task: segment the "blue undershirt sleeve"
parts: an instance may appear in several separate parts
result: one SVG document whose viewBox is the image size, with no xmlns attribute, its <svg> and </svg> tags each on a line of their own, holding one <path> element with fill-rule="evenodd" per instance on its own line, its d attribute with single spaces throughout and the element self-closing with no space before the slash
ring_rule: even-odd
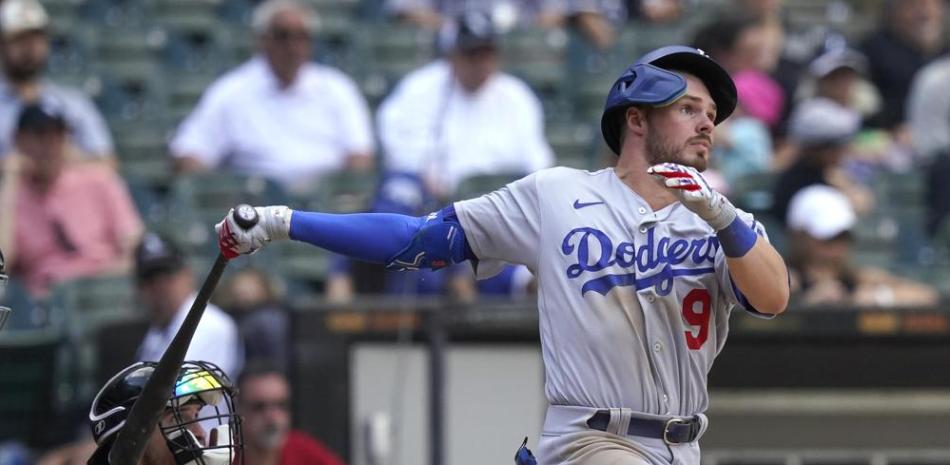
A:
<svg viewBox="0 0 950 465">
<path fill-rule="evenodd" d="M 356 259 L 374 263 L 384 264 L 391 269 L 441 268 L 450 264 L 475 258 L 465 238 L 464 232 L 455 215 L 454 207 L 450 206 L 424 217 L 416 217 L 386 213 L 334 214 L 294 211 L 291 220 L 289 234 L 291 239 L 308 243 L 321 248 Z"/>
</svg>

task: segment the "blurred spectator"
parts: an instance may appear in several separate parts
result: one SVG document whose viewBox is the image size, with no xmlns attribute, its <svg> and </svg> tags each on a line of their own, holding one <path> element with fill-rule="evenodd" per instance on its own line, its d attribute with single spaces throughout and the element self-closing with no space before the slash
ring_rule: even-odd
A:
<svg viewBox="0 0 950 465">
<path fill-rule="evenodd" d="M 12 138 L 17 117 L 23 105 L 38 102 L 56 104 L 61 107 L 71 135 L 70 142 L 77 146 L 82 157 L 113 161 L 114 146 L 107 127 L 101 115 L 89 99 L 78 90 L 58 85 L 42 77 L 50 49 L 48 30 L 50 26 L 48 16 L 42 5 L 36 0 L 5 0 L 0 5 L 0 55 L 5 79 L 0 84 L 0 159 L 11 151 L 13 143 Z"/>
<path fill-rule="evenodd" d="M 252 26 L 258 40 L 259 54 L 214 82 L 206 91 L 195 109 L 179 127 L 170 145 L 177 169 L 181 171 L 193 171 L 224 167 L 249 175 L 261 175 L 275 179 L 291 189 L 304 187 L 321 174 L 342 169 L 368 169 L 372 167 L 373 138 L 368 108 L 355 83 L 339 70 L 311 62 L 313 37 L 317 21 L 316 13 L 307 5 L 290 0 L 269 0 L 259 5 L 253 13 Z"/>
<path fill-rule="evenodd" d="M 569 21 L 573 25 L 596 46 L 601 49 L 606 49 L 613 45 L 616 39 L 617 29 L 621 27 L 629 20 L 637 20 L 650 23 L 668 23 L 679 19 L 686 8 L 691 1 L 684 0 L 566 0 L 566 14 Z"/>
<path fill-rule="evenodd" d="M 68 160 L 66 150 L 69 128 L 63 109 L 51 104 L 31 104 L 24 107 L 16 120 L 15 151 L 3 161 L 3 176 L 0 194 L 0 247 L 5 251 L 12 276 L 18 277 L 35 297 L 44 297 L 53 284 L 70 279 L 103 273 L 129 271 L 132 250 L 142 231 L 142 224 L 124 183 L 110 167 Z"/>
<path fill-rule="evenodd" d="M 762 42 L 762 33 L 761 22 L 750 16 L 728 14 L 717 18 L 700 28 L 693 37 L 693 46 L 705 51 L 733 75 L 743 71 L 757 70 L 767 72 L 771 70 L 761 68 Z"/>
<path fill-rule="evenodd" d="M 461 179 L 478 174 L 513 173 L 524 174 L 553 165 L 553 156 L 544 134 L 544 118 L 540 101 L 524 82 L 499 70 L 496 27 L 488 14 L 470 13 L 447 25 L 442 35 L 447 56 L 408 74 L 381 105 L 377 117 L 381 143 L 387 170 L 417 174 L 424 180 L 426 188 L 440 201 L 449 200 Z"/>
<path fill-rule="evenodd" d="M 870 121 L 874 126 L 898 130 L 905 121 L 905 102 L 913 77 L 920 68 L 947 50 L 944 34 L 945 8 L 943 0 L 885 0 L 881 17 L 883 22 L 880 30 L 874 32 L 864 40 L 861 47 L 868 60 L 870 77 L 882 95 L 883 105 L 876 117 Z"/>
<path fill-rule="evenodd" d="M 553 164 L 553 154 L 545 138 L 541 103 L 524 82 L 499 70 L 497 45 L 499 32 L 490 15 L 482 12 L 470 12 L 445 25 L 440 35 L 446 57 L 408 74 L 382 104 L 378 113 L 378 125 L 387 173 L 378 193 L 374 211 L 421 215 L 453 199 L 460 181 L 476 175 L 512 175 L 513 179 Z M 461 267 L 441 272 L 386 273 L 385 285 L 379 291 L 401 294 L 436 294 L 448 291 L 451 295 L 468 300 L 477 294 L 475 279 Z M 352 296 L 354 288 L 347 261 L 340 261 L 328 281 L 328 298 L 343 302 Z"/>
<path fill-rule="evenodd" d="M 776 219 L 783 221 L 787 218 L 787 211 L 790 200 L 799 190 L 814 184 L 822 184 L 832 186 L 844 193 L 859 214 L 867 213 L 873 206 L 873 195 L 869 190 L 850 179 L 843 169 L 843 162 L 849 150 L 849 146 L 860 128 L 860 117 L 858 113 L 825 98 L 816 98 L 802 102 L 795 108 L 789 123 L 789 136 L 796 146 L 796 159 L 790 167 L 781 173 L 774 190 L 773 212 Z"/>
<path fill-rule="evenodd" d="M 139 300 L 147 312 L 150 326 L 137 353 L 137 361 L 158 361 L 180 328 L 196 296 L 194 276 L 186 258 L 174 244 L 153 233 L 147 233 L 136 249 L 136 277 Z M 208 361 L 216 364 L 230 376 L 237 375 L 243 363 L 243 353 L 237 327 L 232 318 L 210 302 L 206 308 L 186 354 L 186 359 Z"/>
<path fill-rule="evenodd" d="M 853 50 L 845 48 L 827 51 L 813 60 L 809 65 L 809 74 L 815 81 L 815 96 L 829 99 L 842 106 L 852 108 L 856 105 L 855 94 L 862 75 L 867 72 L 867 61 L 863 55 Z"/>
<path fill-rule="evenodd" d="M 290 336 L 288 311 L 280 303 L 280 293 L 273 282 L 264 271 L 253 268 L 245 268 L 234 273 L 216 293 L 220 298 L 214 299 L 236 320 L 243 344 L 246 360 L 263 360 L 286 372 L 289 357 L 289 344 Z"/>
<path fill-rule="evenodd" d="M 832 304 L 866 306 L 923 306 L 937 304 L 939 294 L 929 286 L 894 276 L 883 270 L 866 267 L 856 267 L 851 264 L 853 236 L 851 232 L 856 223 L 856 216 L 846 196 L 830 186 L 813 185 L 798 192 L 791 200 L 787 220 L 791 249 L 788 260 L 793 297 L 808 305 Z"/>
<path fill-rule="evenodd" d="M 735 185 L 736 181 L 746 176 L 772 171 L 773 157 L 771 136 L 767 124 L 777 124 L 782 111 L 783 97 L 781 89 L 765 74 L 755 71 L 744 71 L 735 75 L 734 80 L 738 93 L 738 104 L 736 110 L 731 117 L 716 127 L 716 142 L 713 159 L 717 169 L 724 176 L 727 187 Z"/>
<path fill-rule="evenodd" d="M 923 68 L 917 75 L 910 90 L 907 109 L 909 126 L 917 155 L 925 161 L 927 181 L 926 199 L 928 208 L 926 227 L 931 234 L 937 233 L 950 211 L 950 185 L 947 181 L 950 177 L 950 54 Z"/>
<path fill-rule="evenodd" d="M 264 364 L 250 363 L 239 378 L 237 386 L 239 391 L 237 411 L 241 412 L 243 419 L 242 427 L 244 438 L 243 463 L 247 465 L 344 465 L 343 461 L 323 444 L 306 433 L 291 429 L 291 390 L 287 379 L 279 369 Z"/>
<path fill-rule="evenodd" d="M 484 11 L 489 11 L 493 19 L 505 29 L 519 25 L 559 26 L 563 21 L 566 0 L 487 0 L 476 2 L 465 0 L 386 0 L 384 6 L 387 13 L 399 19 L 428 29 L 439 30 L 448 19 L 455 18 L 468 12 L 475 6 Z"/>
</svg>

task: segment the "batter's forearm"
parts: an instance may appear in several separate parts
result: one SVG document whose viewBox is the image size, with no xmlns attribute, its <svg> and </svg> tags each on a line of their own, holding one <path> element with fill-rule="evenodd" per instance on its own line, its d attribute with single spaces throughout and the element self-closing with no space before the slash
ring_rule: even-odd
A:
<svg viewBox="0 0 950 465">
<path fill-rule="evenodd" d="M 368 262 L 384 264 L 393 269 L 422 268 L 436 269 L 474 257 L 465 240 L 464 232 L 455 217 L 454 208 L 450 207 L 423 217 L 414 217 L 389 213 L 339 214 L 294 211 L 291 217 L 289 235 L 291 239 L 308 243 L 339 254 Z"/>
<path fill-rule="evenodd" d="M 761 313 L 778 314 L 784 311 L 787 306 L 790 293 L 789 289 L 788 272 L 783 260 L 776 250 L 766 241 L 760 238 L 748 252 L 741 257 L 726 257 L 729 272 L 734 284 L 742 293 L 754 309 Z"/>
</svg>

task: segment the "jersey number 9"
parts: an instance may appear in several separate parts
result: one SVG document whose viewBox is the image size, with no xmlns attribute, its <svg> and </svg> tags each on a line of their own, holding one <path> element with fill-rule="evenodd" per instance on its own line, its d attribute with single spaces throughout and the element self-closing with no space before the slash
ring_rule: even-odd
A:
<svg viewBox="0 0 950 465">
<path fill-rule="evenodd" d="M 685 336 L 688 348 L 692 350 L 699 350 L 708 338 L 711 312 L 711 298 L 709 293 L 706 289 L 698 288 L 691 291 L 683 298 L 682 312 L 684 319 L 691 325 L 698 328 L 685 331 Z"/>
</svg>

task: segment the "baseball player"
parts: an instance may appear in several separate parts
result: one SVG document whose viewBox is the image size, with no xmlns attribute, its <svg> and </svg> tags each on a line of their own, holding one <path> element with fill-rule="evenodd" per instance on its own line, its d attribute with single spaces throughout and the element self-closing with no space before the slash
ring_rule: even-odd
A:
<svg viewBox="0 0 950 465">
<path fill-rule="evenodd" d="M 189 362 L 185 361 L 176 382 L 174 391 L 156 429 L 146 445 L 140 465 L 242 465 L 240 451 L 243 444 L 238 417 L 233 408 L 234 389 L 229 379 L 220 368 L 210 362 Z M 87 465 L 109 465 L 108 455 L 134 404 L 157 365 L 153 362 L 137 362 L 118 373 L 103 386 L 94 399 L 89 414 L 89 422 L 97 447 Z"/>
<path fill-rule="evenodd" d="M 537 172 L 479 198 L 459 202 L 420 218 L 380 214 L 336 215 L 297 211 L 281 206 L 257 208 L 261 221 L 248 231 L 238 228 L 229 214 L 217 227 L 221 252 L 230 257 L 251 253 L 273 240 L 295 239 L 359 259 L 387 264 L 390 269 L 439 268 L 468 259 L 479 277 L 491 276 L 505 262 L 525 264 L 539 279 L 538 302 L 548 408 L 538 449 L 539 464 L 632 465 L 699 464 L 698 440 L 707 427 L 707 373 L 726 339 L 730 310 L 737 305 L 754 315 L 769 317 L 785 310 L 789 294 L 787 270 L 782 259 L 768 241 L 763 226 L 708 186 L 701 174 L 709 162 L 714 126 L 729 116 L 736 106 L 736 89 L 728 73 L 699 49 L 669 45 L 646 54 L 623 73 L 609 91 L 601 124 L 606 143 L 619 157 L 616 167 L 590 172 L 558 167 Z"/>
</svg>

